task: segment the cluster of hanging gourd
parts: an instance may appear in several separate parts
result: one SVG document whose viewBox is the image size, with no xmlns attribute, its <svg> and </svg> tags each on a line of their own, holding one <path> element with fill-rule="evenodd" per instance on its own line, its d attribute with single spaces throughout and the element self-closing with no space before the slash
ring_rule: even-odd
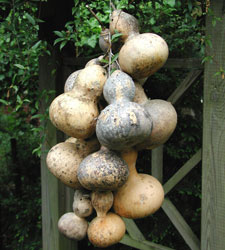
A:
<svg viewBox="0 0 225 250">
<path fill-rule="evenodd" d="M 84 69 L 75 72 L 70 75 L 65 84 L 65 92 L 54 99 L 50 106 L 49 114 L 53 125 L 71 137 L 65 141 L 54 146 L 47 155 L 47 164 L 50 171 L 66 185 L 75 189 L 73 212 L 64 214 L 59 220 L 58 225 L 59 231 L 69 238 L 77 240 L 81 240 L 87 235 L 92 244 L 99 247 L 107 247 L 120 241 L 125 233 L 125 225 L 121 217 L 137 219 L 145 217 L 153 213 L 160 208 L 164 198 L 164 193 L 162 185 L 157 179 L 150 175 L 138 173 L 135 166 L 139 150 L 152 149 L 166 142 L 175 129 L 177 121 L 177 114 L 171 103 L 163 100 L 149 100 L 145 94 L 142 86 L 146 78 L 163 66 L 168 56 L 168 48 L 166 42 L 158 35 L 151 33 L 139 34 L 138 23 L 134 17 L 120 10 L 114 10 L 111 16 L 109 30 L 104 30 L 100 39 L 100 46 L 104 52 L 109 50 L 108 31 L 112 36 L 116 31 L 122 34 L 121 39 L 123 44 L 119 51 L 118 68 L 109 76 L 101 60 L 104 56 L 94 59 L 87 63 Z M 97 217 L 88 222 L 94 207 Z M 103 96 L 108 105 L 102 106 L 99 101 Z M 118 67 L 115 63 L 111 67 Z"/>
</svg>

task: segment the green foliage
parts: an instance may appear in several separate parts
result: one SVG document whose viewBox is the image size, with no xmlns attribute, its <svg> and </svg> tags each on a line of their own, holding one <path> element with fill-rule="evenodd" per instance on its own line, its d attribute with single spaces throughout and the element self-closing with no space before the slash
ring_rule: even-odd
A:
<svg viewBox="0 0 225 250">
<path fill-rule="evenodd" d="M 0 149 L 0 156 L 1 160 L 0 165 L 0 182 L 1 190 L 0 194 L 1 204 L 1 216 L 0 220 L 1 226 L 1 240 L 3 249 L 13 249 L 18 250 L 22 249 L 27 250 L 35 250 L 41 248 L 41 206 L 40 171 L 38 158 L 32 155 L 32 148 L 37 146 L 38 142 L 35 136 L 27 131 L 25 133 L 17 138 L 16 152 L 12 153 L 11 137 L 9 134 L 0 132 L 0 138 L 1 142 Z M 16 170 L 19 166 L 20 176 Z M 20 182 L 19 186 L 15 183 Z"/>
</svg>

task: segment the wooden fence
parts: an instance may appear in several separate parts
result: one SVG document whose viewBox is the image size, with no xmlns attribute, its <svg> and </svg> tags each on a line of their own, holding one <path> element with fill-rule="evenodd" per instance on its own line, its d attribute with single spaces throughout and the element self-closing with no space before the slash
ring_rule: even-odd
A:
<svg viewBox="0 0 225 250">
<path fill-rule="evenodd" d="M 225 135 L 225 83 L 223 70 L 225 67 L 225 44 L 224 40 L 225 34 L 224 1 L 218 0 L 211 3 L 212 8 L 217 17 L 221 17 L 223 20 L 218 22 L 214 28 L 213 20 L 213 16 L 207 17 L 207 30 L 206 35 L 211 37 L 213 48 L 207 48 L 207 53 L 213 56 L 213 62 L 205 62 L 204 75 L 204 100 L 203 149 L 198 150 L 166 183 L 163 183 L 163 145 L 151 151 L 152 156 L 151 159 L 152 174 L 162 182 L 166 194 L 168 194 L 176 184 L 180 182 L 202 159 L 202 216 L 201 241 L 196 236 L 174 205 L 167 196 L 162 206 L 163 210 L 177 229 L 190 249 L 195 250 L 220 250 L 225 249 Z M 42 208 L 43 230 L 43 250 L 73 250 L 77 249 L 77 244 L 73 241 L 67 240 L 58 233 L 57 226 L 58 219 L 63 213 L 71 211 L 73 191 L 62 184 L 53 176 L 47 170 L 45 161 L 46 157 L 46 152 L 57 143 L 64 140 L 64 136 L 49 123 L 46 132 L 47 137 L 42 150 L 41 164 L 42 190 Z M 82 68 L 87 59 L 81 58 L 77 59 L 67 58 L 60 59 L 55 53 L 51 58 L 47 57 L 40 58 L 40 89 L 55 89 L 57 93 L 62 92 L 62 84 L 70 73 L 75 69 Z M 165 66 L 168 68 L 186 68 L 190 70 L 186 77 L 168 99 L 174 105 L 179 99 L 192 84 L 203 72 L 203 67 L 199 59 L 190 59 L 169 59 Z M 172 249 L 165 246 L 146 241 L 143 235 L 133 220 L 128 219 L 124 219 L 127 229 L 127 233 L 121 241 L 121 243 L 138 249 L 149 250 L 161 250 Z M 43 104 L 42 109 L 45 110 L 49 104 Z M 52 75 L 53 69 L 57 69 L 56 74 Z"/>
</svg>

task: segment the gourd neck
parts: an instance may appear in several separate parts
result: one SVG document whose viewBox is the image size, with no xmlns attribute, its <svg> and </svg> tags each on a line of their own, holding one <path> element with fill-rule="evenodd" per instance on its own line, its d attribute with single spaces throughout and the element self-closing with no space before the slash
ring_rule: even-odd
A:
<svg viewBox="0 0 225 250">
<path fill-rule="evenodd" d="M 129 171 L 129 175 L 128 180 L 133 177 L 137 175 L 138 175 L 138 173 L 136 169 L 136 162 L 138 154 L 138 152 L 132 148 L 130 149 L 122 152 L 122 157 L 128 165 Z"/>
</svg>

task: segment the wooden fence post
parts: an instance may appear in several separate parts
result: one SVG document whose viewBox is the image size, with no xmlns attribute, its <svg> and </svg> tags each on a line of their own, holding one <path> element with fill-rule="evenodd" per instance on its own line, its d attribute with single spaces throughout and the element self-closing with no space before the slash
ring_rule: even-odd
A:
<svg viewBox="0 0 225 250">
<path fill-rule="evenodd" d="M 204 107 L 203 116 L 203 145 L 202 168 L 202 207 L 201 240 L 201 250 L 220 250 L 225 249 L 225 166 L 225 78 L 224 74 L 225 64 L 225 0 L 215 0 L 210 2 L 210 6 L 211 14 L 207 14 L 206 29 L 206 38 L 211 40 L 211 46 L 207 46 L 206 51 L 206 56 L 212 56 L 212 62 L 208 61 L 205 63 L 204 86 L 204 96 L 203 103 Z M 221 21 L 217 19 L 221 17 Z"/>
<path fill-rule="evenodd" d="M 42 148 L 41 161 L 41 172 L 42 204 L 42 242 L 43 250 L 77 250 L 77 242 L 67 239 L 63 235 L 59 234 L 57 225 L 59 217 L 66 212 L 72 211 L 72 202 L 73 190 L 67 187 L 63 184 L 58 181 L 57 178 L 52 175 L 47 168 L 46 163 L 46 158 L 48 150 L 59 142 L 64 139 L 64 135 L 58 131 L 56 129 L 48 120 L 45 132 L 46 138 Z M 53 52 L 51 56 L 44 56 L 40 58 L 39 63 L 39 85 L 41 91 L 46 90 L 55 90 L 57 95 L 58 86 L 57 85 L 61 84 L 61 88 L 63 86 L 62 77 L 63 73 L 62 68 L 58 62 L 57 58 L 56 53 Z M 51 100 L 47 103 L 43 100 L 41 104 L 41 108 L 40 112 L 44 113 L 49 106 L 51 102 Z"/>
</svg>

